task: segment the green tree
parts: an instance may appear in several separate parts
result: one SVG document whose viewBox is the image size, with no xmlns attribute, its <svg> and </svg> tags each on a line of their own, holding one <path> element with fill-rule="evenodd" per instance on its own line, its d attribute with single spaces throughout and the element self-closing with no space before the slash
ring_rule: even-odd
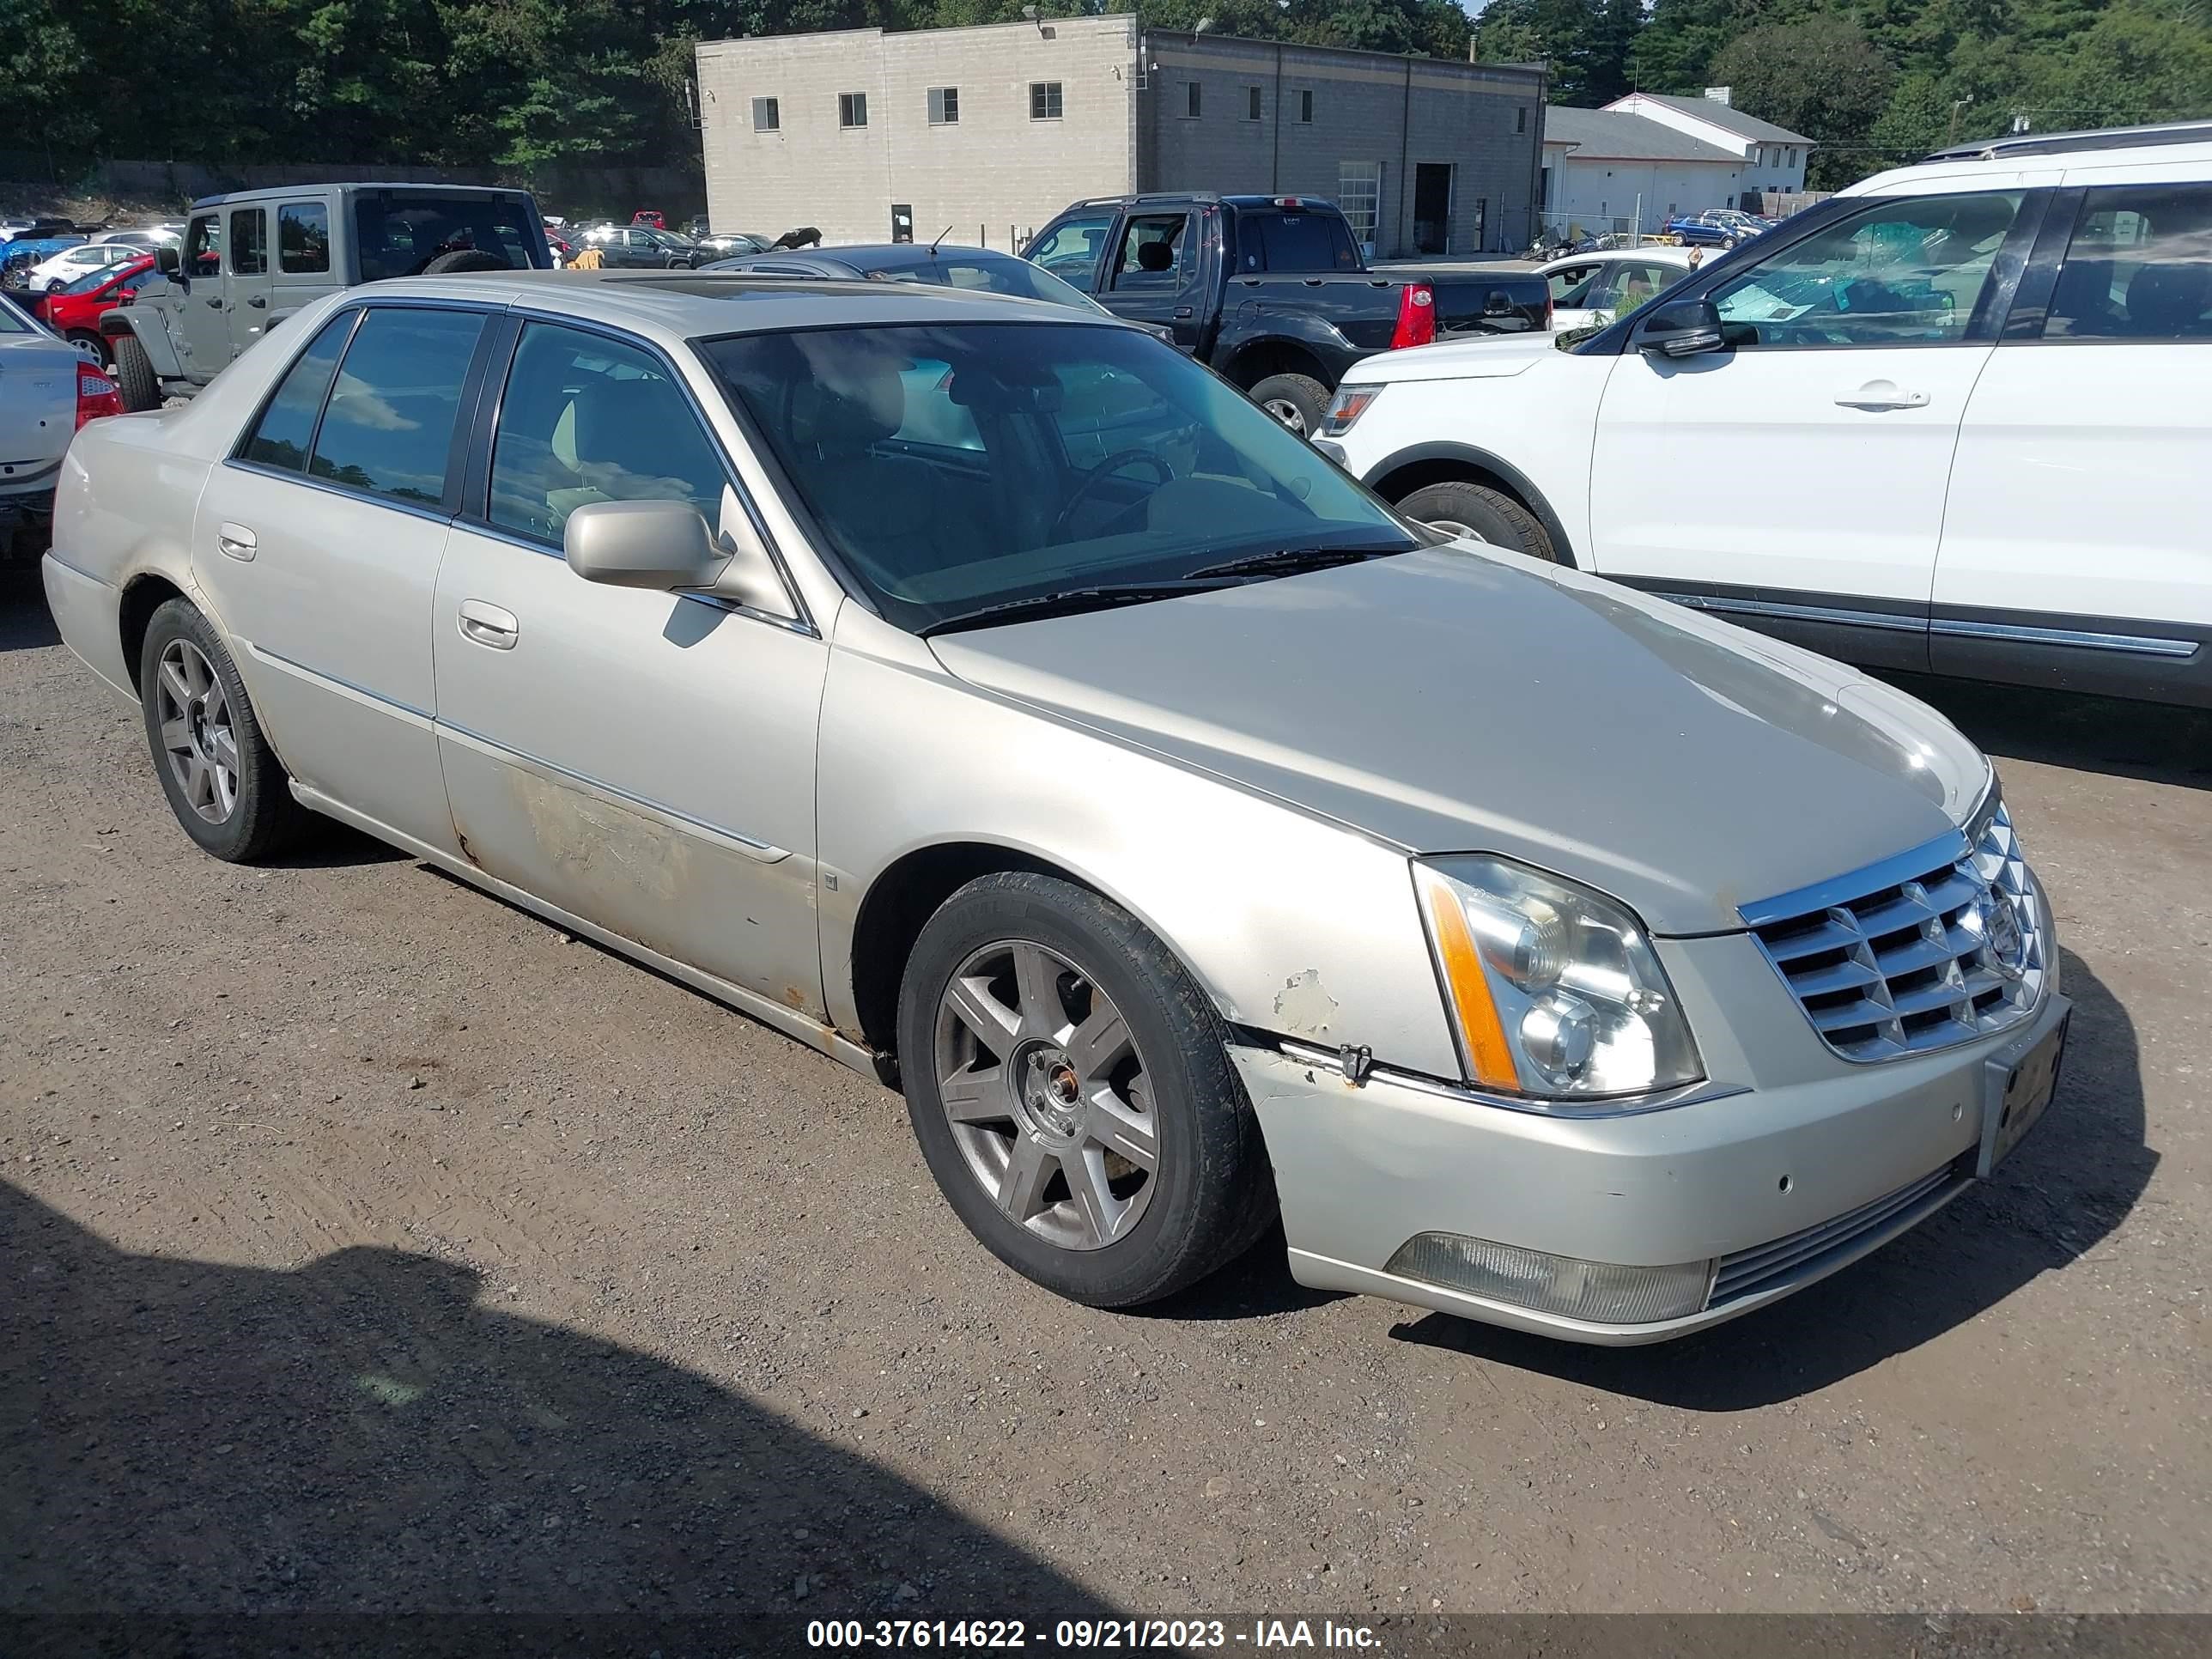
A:
<svg viewBox="0 0 2212 1659">
<path fill-rule="evenodd" d="M 1717 83 L 1731 87 L 1734 106 L 1814 139 L 1828 149 L 1814 153 L 1807 182 L 1817 188 L 1863 175 L 1867 169 L 1846 153 L 1863 143 L 1886 108 L 1895 76 L 1888 60 L 1853 20 L 1817 13 L 1792 23 L 1761 25 L 1736 38 L 1714 58 L 1710 71 Z"/>
</svg>

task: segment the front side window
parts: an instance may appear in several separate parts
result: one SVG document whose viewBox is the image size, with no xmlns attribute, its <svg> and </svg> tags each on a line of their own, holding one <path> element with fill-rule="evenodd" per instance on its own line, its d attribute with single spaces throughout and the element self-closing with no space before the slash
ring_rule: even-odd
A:
<svg viewBox="0 0 2212 1659">
<path fill-rule="evenodd" d="M 867 125 L 867 111 L 866 93 L 855 92 L 839 94 L 839 117 L 841 128 L 848 129 L 864 127 Z"/>
<path fill-rule="evenodd" d="M 756 97 L 751 100 L 754 131 L 775 131 L 780 130 L 780 115 L 779 100 L 773 97 Z"/>
<path fill-rule="evenodd" d="M 1072 218 L 1054 227 L 1028 246 L 1024 257 L 1042 268 L 1085 289 L 1091 287 L 1103 245 L 1113 223 L 1110 215 Z"/>
<path fill-rule="evenodd" d="M 1180 287 L 1186 262 L 1188 215 L 1133 216 L 1128 220 L 1121 240 L 1112 286 L 1117 290 Z"/>
<path fill-rule="evenodd" d="M 2155 340 L 2166 342 L 2212 339 L 2212 185 L 2165 184 L 2099 188 L 2087 191 L 2046 314 L 2043 334 L 2045 339 Z"/>
<path fill-rule="evenodd" d="M 187 231 L 181 258 L 181 271 L 187 278 L 210 277 L 220 273 L 222 240 L 219 218 L 212 214 L 191 219 Z"/>
<path fill-rule="evenodd" d="M 346 342 L 358 319 L 358 313 L 348 310 L 328 323 L 286 374 L 240 453 L 240 458 L 257 464 L 293 471 L 304 471 L 315 428 Z"/>
<path fill-rule="evenodd" d="M 928 120 L 931 125 L 955 125 L 959 121 L 958 90 L 956 87 L 928 88 Z"/>
<path fill-rule="evenodd" d="M 438 505 L 445 496 L 448 455 L 460 404 L 463 383 L 484 320 L 477 313 L 378 306 L 367 310 L 347 347 L 314 440 L 308 470 L 311 476 L 368 493 L 420 504 Z"/>
<path fill-rule="evenodd" d="M 326 274 L 330 268 L 328 209 L 322 202 L 284 203 L 278 210 L 279 270 L 287 275 Z"/>
<path fill-rule="evenodd" d="M 260 276 L 267 273 L 266 211 L 262 208 L 236 210 L 230 215 L 231 271 L 240 276 Z"/>
<path fill-rule="evenodd" d="M 726 475 L 723 465 L 683 392 L 658 358 L 641 348 L 556 325 L 532 323 L 522 332 L 501 404 L 490 481 L 489 520 L 503 529 L 557 546 L 568 515 L 580 505 L 606 501 L 681 500 L 694 504 L 711 525 L 719 523 Z"/>
<path fill-rule="evenodd" d="M 1581 308 L 1586 307 L 1588 295 L 1603 269 L 1600 264 L 1575 265 L 1551 272 L 1547 279 L 1553 307 L 1562 308 Z"/>
<path fill-rule="evenodd" d="M 1409 551 L 1416 541 L 1372 496 L 1212 373 L 1139 333 L 1090 324 L 1041 322 L 854 327 L 732 337 L 699 346 L 852 574 L 894 622 L 915 631 L 987 622 L 997 607 L 1119 586 L 1182 581 L 1225 586 L 1262 577 L 1210 568 L 1285 549 L 1331 548 L 1351 558 Z"/>
<path fill-rule="evenodd" d="M 1030 83 L 1030 119 L 1060 119 L 1063 114 L 1062 83 L 1058 82 Z"/>
<path fill-rule="evenodd" d="M 1945 343 L 1964 339 L 1991 281 L 1997 257 L 2019 212 L 2024 193 L 2015 191 L 1885 200 L 1759 262 L 1711 295 L 1737 346 L 1839 346 Z"/>
</svg>

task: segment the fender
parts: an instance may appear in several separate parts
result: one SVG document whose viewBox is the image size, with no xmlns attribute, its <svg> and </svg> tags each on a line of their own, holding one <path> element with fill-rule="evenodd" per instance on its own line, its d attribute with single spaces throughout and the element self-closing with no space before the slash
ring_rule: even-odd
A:
<svg viewBox="0 0 2212 1659">
<path fill-rule="evenodd" d="M 1263 300 L 1242 304 L 1223 319 L 1210 359 L 1226 374 L 1240 356 L 1255 347 L 1280 344 L 1301 349 L 1316 358 L 1323 372 L 1321 377 L 1332 391 L 1350 363 L 1370 354 L 1352 345 L 1334 326 L 1321 318 L 1290 310 L 1271 311 Z"/>
<path fill-rule="evenodd" d="M 116 307 L 103 313 L 99 322 L 102 337 L 113 338 L 127 332 L 135 336 L 145 350 L 157 378 L 166 381 L 185 379 L 185 374 L 166 326 L 160 322 L 158 312 L 149 309 L 142 315 L 137 307 Z"/>
<path fill-rule="evenodd" d="M 1393 473 L 1419 463 L 1443 460 L 1460 462 L 1498 477 L 1524 502 L 1543 526 L 1554 548 L 1576 568 L 1585 568 L 1551 504 L 1519 469 L 1492 453 L 1473 446 L 1450 441 L 1433 441 L 1407 447 L 1373 465 L 1359 481 L 1379 494 L 1378 483 Z"/>
</svg>

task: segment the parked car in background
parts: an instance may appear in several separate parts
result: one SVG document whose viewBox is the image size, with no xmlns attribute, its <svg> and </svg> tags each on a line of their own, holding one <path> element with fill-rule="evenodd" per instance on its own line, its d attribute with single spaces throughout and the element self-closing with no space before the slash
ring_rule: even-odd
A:
<svg viewBox="0 0 2212 1659">
<path fill-rule="evenodd" d="M 1648 598 L 1410 525 L 1184 356 L 1085 313 L 917 283 L 757 284 L 742 305 L 694 284 L 497 274 L 408 281 L 325 298 L 187 408 L 88 428 L 64 478 L 44 583 L 63 640 L 142 714 L 152 766 L 183 832 L 219 859 L 268 858 L 322 812 L 679 979 L 904 1091 L 922 1156 L 952 1210 L 1001 1261 L 1058 1293 L 1100 1307 L 1155 1302 L 1231 1261 L 1281 1219 L 1297 1278 L 1579 1341 L 1651 1342 L 1771 1304 L 1900 1234 L 1999 1168 L 2048 1105 L 2069 1019 L 2047 900 L 2020 854 L 1990 763 L 1942 718 L 1888 686 Z M 1524 708 L 1540 685 L 1540 718 L 1407 720 L 1407 711 Z M 1103 412 L 1144 441 L 1080 462 Z M 918 439 L 966 417 L 978 449 Z"/>
<path fill-rule="evenodd" d="M 144 286 L 135 303 L 106 312 L 100 322 L 127 406 L 135 411 L 157 407 L 166 397 L 193 394 L 236 357 L 307 304 L 339 288 L 428 272 L 550 267 L 553 259 L 536 203 L 526 191 L 470 186 L 341 183 L 271 188 L 209 198 L 195 204 L 181 248 L 159 247 L 154 256 L 165 280 Z"/>
<path fill-rule="evenodd" d="M 710 234 L 697 238 L 697 245 L 703 252 L 714 258 L 729 258 L 766 251 L 772 246 L 772 239 L 752 234 L 732 232 L 719 234 Z"/>
<path fill-rule="evenodd" d="M 1423 344 L 1462 334 L 1541 331 L 1549 327 L 1547 289 L 1532 272 L 1459 267 L 1369 270 L 1348 222 L 1333 204 L 1310 198 L 1161 194 L 1095 199 L 1073 204 L 1037 233 L 1022 250 L 1025 257 L 1125 319 L 1169 327 L 1182 349 L 1221 372 L 1283 423 L 1304 435 L 1316 428 L 1344 369 L 1375 350 Z"/>
<path fill-rule="evenodd" d="M 92 239 L 96 245 L 113 243 L 136 246 L 149 250 L 162 245 L 180 246 L 185 227 L 180 224 L 174 226 L 162 225 L 120 228 L 103 231 Z"/>
<path fill-rule="evenodd" d="M 711 234 L 710 220 L 707 214 L 694 215 L 684 228 L 684 232 L 695 240 L 704 242 Z"/>
<path fill-rule="evenodd" d="M 634 212 L 632 224 L 659 229 L 666 229 L 664 215 L 659 210 L 641 209 Z"/>
<path fill-rule="evenodd" d="M 1605 324 L 1644 303 L 1683 278 L 1694 268 L 1688 248 L 1655 244 L 1638 248 L 1571 256 L 1553 260 L 1538 270 L 1551 289 L 1553 328 L 1557 331 Z"/>
<path fill-rule="evenodd" d="M 678 234 L 640 225 L 607 227 L 586 233 L 585 244 L 599 251 L 603 269 L 687 269 L 708 261 L 712 256 Z"/>
<path fill-rule="evenodd" d="M 1501 544 L 1569 562 L 1856 662 L 2212 708 L 2212 587 L 2201 477 L 2212 365 L 2212 143 L 2154 129 L 2004 141 L 1854 184 L 1568 350 L 1456 346 L 1358 365 L 1322 432 L 1346 467 L 1416 518 L 1466 525 Z M 1746 513 L 1729 480 L 1760 481 L 1758 510 Z"/>
<path fill-rule="evenodd" d="M 1763 233 L 1770 222 L 1739 210 L 1717 209 L 1668 220 L 1664 232 L 1678 238 L 1685 246 L 1730 246 Z"/>
<path fill-rule="evenodd" d="M 33 293 L 64 286 L 88 272 L 126 263 L 140 256 L 138 250 L 129 244 L 82 242 L 58 252 L 28 269 L 25 286 Z"/>
<path fill-rule="evenodd" d="M 46 236 L 20 236 L 0 247 L 0 286 L 15 290 L 27 289 L 33 270 L 57 255 L 84 245 L 85 238 L 72 233 Z"/>
<path fill-rule="evenodd" d="M 24 216 L 0 219 L 0 242 L 36 240 L 51 237 L 74 237 L 82 240 L 72 222 L 65 218 L 46 216 Z"/>
<path fill-rule="evenodd" d="M 113 307 L 133 303 L 138 292 L 150 283 L 162 280 L 149 253 L 132 260 L 88 272 L 74 282 L 37 296 L 32 307 L 38 319 L 67 342 L 86 348 L 104 364 L 112 366 L 109 343 L 100 331 L 100 319 Z"/>
<path fill-rule="evenodd" d="M 0 564 L 21 557 L 35 558 L 46 550 L 53 495 L 65 453 L 75 434 L 91 420 L 122 410 L 115 386 L 95 362 L 34 319 L 11 301 L 0 298 Z"/>
</svg>

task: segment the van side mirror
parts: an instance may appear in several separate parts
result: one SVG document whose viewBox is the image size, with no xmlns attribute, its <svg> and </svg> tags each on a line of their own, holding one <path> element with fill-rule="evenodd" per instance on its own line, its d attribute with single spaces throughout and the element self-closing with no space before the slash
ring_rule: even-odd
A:
<svg viewBox="0 0 2212 1659">
<path fill-rule="evenodd" d="M 1724 350 L 1725 340 L 1718 310 L 1711 301 L 1700 299 L 1650 305 L 1642 308 L 1635 338 L 1637 348 L 1646 355 L 1673 359 Z"/>
<path fill-rule="evenodd" d="M 178 276 L 181 268 L 180 250 L 164 243 L 157 245 L 154 250 L 155 268 L 164 276 L 173 277 Z"/>
</svg>

